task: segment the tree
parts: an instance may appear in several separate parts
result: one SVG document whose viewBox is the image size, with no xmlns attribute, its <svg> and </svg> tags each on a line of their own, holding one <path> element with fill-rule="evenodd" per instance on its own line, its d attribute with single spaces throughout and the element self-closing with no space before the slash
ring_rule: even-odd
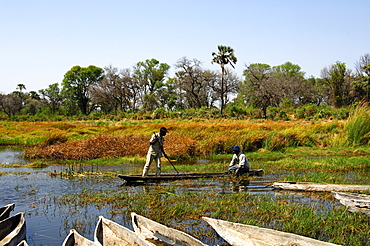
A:
<svg viewBox="0 0 370 246">
<path fill-rule="evenodd" d="M 359 61 L 355 63 L 356 73 L 356 79 L 354 82 L 355 90 L 359 100 L 364 100 L 368 102 L 370 102 L 370 54 L 366 52 L 366 54 L 360 57 Z"/>
<path fill-rule="evenodd" d="M 205 106 L 208 106 L 208 102 L 207 93 L 210 89 L 208 81 L 204 75 L 204 71 L 201 67 L 201 62 L 196 59 L 190 60 L 184 57 L 177 61 L 176 66 L 177 70 L 175 74 L 176 76 L 176 84 L 180 95 L 183 100 L 184 104 L 191 108 L 198 109 Z"/>
<path fill-rule="evenodd" d="M 247 105 L 252 105 L 262 110 L 263 116 L 265 119 L 267 116 L 267 108 L 270 106 L 278 106 L 277 96 L 278 90 L 275 85 L 270 83 L 272 74 L 272 69 L 270 65 L 261 63 L 254 63 L 247 66 L 243 73 L 245 77 L 244 81 L 240 83 L 239 90 L 239 94 L 243 95 L 243 97 Z"/>
<path fill-rule="evenodd" d="M 154 59 L 148 59 L 143 62 L 138 62 L 134 68 L 134 77 L 139 83 L 142 89 L 141 94 L 142 92 L 142 102 L 144 110 L 151 110 L 155 109 L 158 105 L 158 95 L 155 93 L 164 86 L 164 81 L 170 67 L 167 63 L 161 63 L 157 60 L 153 58 Z"/>
<path fill-rule="evenodd" d="M 347 74 L 346 64 L 338 61 L 334 64 L 330 65 L 330 66 L 323 69 L 322 68 L 321 75 L 322 77 L 326 82 L 329 86 L 331 90 L 331 97 L 333 104 L 334 107 L 339 108 L 343 106 L 344 104 L 344 92 L 345 78 L 348 73 Z"/>
<path fill-rule="evenodd" d="M 95 109 L 95 105 L 91 104 L 91 91 L 92 87 L 100 82 L 103 78 L 103 69 L 95 66 L 91 65 L 87 67 L 73 66 L 65 75 L 62 83 L 63 87 L 63 92 L 70 97 L 67 97 L 77 104 L 79 108 L 84 115 L 88 115 Z"/>
<path fill-rule="evenodd" d="M 14 92 L 7 95 L 5 94 L 0 94 L 0 111 L 4 112 L 9 118 L 12 118 L 22 107 L 22 102 L 18 94 Z"/>
<path fill-rule="evenodd" d="M 218 48 L 218 52 L 213 52 L 212 54 L 213 58 L 211 64 L 216 63 L 220 65 L 221 67 L 221 77 L 220 96 L 221 102 L 220 109 L 221 116 L 223 113 L 224 104 L 226 94 L 224 86 L 224 76 L 226 71 L 225 66 L 230 63 L 231 67 L 235 69 L 234 65 L 236 64 L 237 60 L 237 59 L 234 54 L 234 50 L 231 48 L 232 47 L 219 45 Z"/>
<path fill-rule="evenodd" d="M 60 106 L 63 99 L 60 88 L 58 83 L 56 83 L 49 85 L 48 88 L 39 90 L 40 95 L 41 93 L 42 98 L 46 103 L 47 107 L 49 107 L 53 115 L 54 114 L 58 111 L 58 110 Z"/>
</svg>

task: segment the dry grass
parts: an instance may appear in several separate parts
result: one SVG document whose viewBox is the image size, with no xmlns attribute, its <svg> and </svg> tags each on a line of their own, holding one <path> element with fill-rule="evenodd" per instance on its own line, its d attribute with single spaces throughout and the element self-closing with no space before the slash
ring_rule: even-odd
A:
<svg viewBox="0 0 370 246">
<path fill-rule="evenodd" d="M 32 158 L 61 159 L 80 160 L 86 160 L 100 158 L 116 158 L 126 156 L 145 155 L 149 147 L 149 143 L 150 135 L 136 135 L 132 134 L 124 136 L 115 136 L 108 134 L 101 134 L 97 136 L 86 140 L 83 139 L 53 144 L 54 145 L 36 147 L 25 151 L 25 156 Z M 186 157 L 194 154 L 194 145 L 195 141 L 180 134 L 173 134 L 169 141 L 166 141 L 166 152 L 170 155 L 177 158 Z"/>
</svg>

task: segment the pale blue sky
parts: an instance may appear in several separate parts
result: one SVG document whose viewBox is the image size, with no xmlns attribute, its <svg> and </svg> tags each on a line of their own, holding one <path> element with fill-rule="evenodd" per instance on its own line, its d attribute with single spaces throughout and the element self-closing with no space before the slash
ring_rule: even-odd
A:
<svg viewBox="0 0 370 246">
<path fill-rule="evenodd" d="M 133 1 L 117 0 L 0 0 L 0 23 L 1 27 L 0 46 L 0 92 L 9 93 L 15 90 L 19 83 L 25 84 L 27 91 L 45 89 L 52 83 L 61 82 L 65 73 L 74 65 L 86 66 L 93 65 L 103 68 L 110 65 L 120 68 L 130 68 L 139 61 L 154 58 L 173 67 L 177 60 L 185 56 L 190 59 L 195 58 L 203 62 L 203 67 L 216 70 L 220 67 L 210 64 L 212 52 L 216 51 L 219 44 L 233 47 L 238 61 L 235 71 L 241 77 L 246 64 L 255 63 L 265 63 L 275 66 L 289 61 L 300 66 L 307 76 L 320 77 L 320 70 L 338 61 L 345 62 L 350 69 L 354 69 L 354 64 L 363 55 L 370 52 L 369 12 L 370 8 L 370 0 L 267 0 L 263 1 L 235 0 L 222 1 L 218 0 L 137 0 Z"/>
</svg>

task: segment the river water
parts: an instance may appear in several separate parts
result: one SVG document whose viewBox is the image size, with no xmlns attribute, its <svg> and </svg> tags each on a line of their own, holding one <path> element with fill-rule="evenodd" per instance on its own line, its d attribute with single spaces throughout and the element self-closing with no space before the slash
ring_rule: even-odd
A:
<svg viewBox="0 0 370 246">
<path fill-rule="evenodd" d="M 111 178 L 88 177 L 64 179 L 59 176 L 53 177 L 49 175 L 49 172 L 59 172 L 65 170 L 66 166 L 50 166 L 45 168 L 11 167 L 0 167 L 0 183 L 1 189 L 0 196 L 1 206 L 11 203 L 15 203 L 15 209 L 12 215 L 19 212 L 25 212 L 27 228 L 27 241 L 29 245 L 61 245 L 63 241 L 71 229 L 76 229 L 81 234 L 90 239 L 93 239 L 94 229 L 100 215 L 131 228 L 129 216 L 115 216 L 111 214 L 107 208 L 95 206 L 78 206 L 73 203 L 64 205 L 54 202 L 55 198 L 67 194 L 79 193 L 84 190 L 88 189 L 91 191 L 101 191 L 115 189 L 120 189 L 124 192 L 142 192 L 143 189 L 150 190 L 152 186 L 121 186 L 123 182 L 118 178 L 113 177 Z M 272 176 L 264 175 L 245 184 L 236 184 L 229 182 L 221 182 L 213 180 L 206 180 L 192 181 L 190 185 L 185 185 L 183 181 L 171 182 L 170 186 L 177 186 L 176 192 L 197 191 L 244 192 L 270 194 L 274 196 L 278 195 L 271 188 L 265 187 L 276 179 Z M 0 149 L 0 164 L 11 165 L 15 163 L 23 163 L 25 162 L 21 157 L 23 151 L 7 148 L 5 149 Z M 121 170 L 123 166 L 110 166 L 106 168 Z M 126 169 L 137 167 L 132 164 L 124 164 Z M 214 244 L 216 241 L 208 242 L 202 240 L 206 243 Z M 220 243 L 223 239 L 218 239 L 216 243 Z M 168 183 L 159 184 L 165 187 Z M 327 204 L 324 206 L 330 206 L 333 204 Z"/>
</svg>

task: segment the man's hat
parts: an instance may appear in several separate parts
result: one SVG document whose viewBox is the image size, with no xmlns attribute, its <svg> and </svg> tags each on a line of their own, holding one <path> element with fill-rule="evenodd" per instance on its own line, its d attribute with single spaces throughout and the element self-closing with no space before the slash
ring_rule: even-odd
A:
<svg viewBox="0 0 370 246">
<path fill-rule="evenodd" d="M 160 130 L 160 131 L 168 133 L 169 132 L 165 127 L 161 127 Z"/>
<path fill-rule="evenodd" d="M 236 150 L 240 150 L 240 147 L 239 146 L 235 146 L 231 149 Z"/>
</svg>

